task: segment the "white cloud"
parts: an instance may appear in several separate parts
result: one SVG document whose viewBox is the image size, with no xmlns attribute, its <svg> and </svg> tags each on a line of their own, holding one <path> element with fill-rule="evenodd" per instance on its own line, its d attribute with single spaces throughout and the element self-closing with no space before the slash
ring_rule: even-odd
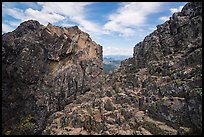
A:
<svg viewBox="0 0 204 137">
<path fill-rule="evenodd" d="M 60 25 L 63 27 L 70 27 L 75 26 L 75 24 L 67 23 L 61 23 Z"/>
<path fill-rule="evenodd" d="M 13 30 L 16 29 L 11 26 L 7 24 L 4 24 L 3 22 L 2 27 L 2 32 L 5 33 L 13 31 Z"/>
<path fill-rule="evenodd" d="M 184 6 L 180 6 L 176 8 L 172 8 L 170 10 L 169 8 L 171 15 L 167 16 L 162 16 L 158 18 L 162 21 L 166 21 L 170 19 L 168 18 L 170 18 L 173 13 L 177 12 L 181 12 L 181 11 Z"/>
<path fill-rule="evenodd" d="M 51 2 L 38 2 L 38 4 L 42 6 L 42 11 L 52 13 L 58 13 L 62 15 L 70 17 L 78 15 L 76 16 L 83 16 L 85 9 L 85 7 L 91 4 L 94 4 L 90 2 L 53 2 L 55 3 Z"/>
<path fill-rule="evenodd" d="M 39 2 L 38 4 L 42 6 L 42 12 L 55 13 L 65 16 L 69 20 L 78 24 L 79 24 L 79 28 L 87 32 L 99 34 L 102 33 L 102 34 L 106 32 L 104 31 L 103 31 L 101 26 L 97 24 L 86 19 L 86 6 L 93 4 L 92 2 L 66 2 L 68 3 L 62 2 L 64 3 L 59 2 L 55 2 L 54 4 L 51 2 Z M 66 24 L 61 24 L 64 25 Z"/>
<path fill-rule="evenodd" d="M 133 49 L 131 48 L 124 48 L 110 47 L 103 47 L 104 56 L 105 55 L 132 55 L 133 53 Z"/>
<path fill-rule="evenodd" d="M 5 8 L 5 4 L 4 7 L 4 13 L 11 16 L 16 19 L 20 20 L 21 22 L 27 20 L 31 19 L 38 20 L 41 24 L 46 25 L 49 23 L 47 22 L 53 23 L 51 24 L 61 21 L 63 22 L 61 25 L 64 26 L 65 24 L 63 21 L 64 20 L 68 21 L 66 24 L 70 24 L 69 22 L 77 23 L 81 29 L 89 33 L 102 34 L 106 34 L 107 32 L 103 30 L 101 26 L 97 24 L 86 19 L 86 14 L 87 14 L 86 10 L 86 6 L 87 6 L 94 3 L 90 2 L 43 2 L 38 2 L 37 4 L 42 7 L 41 10 L 35 10 L 31 8 L 30 8 L 23 10 L 16 8 Z"/>
<path fill-rule="evenodd" d="M 90 32 L 93 32 L 98 33 L 102 32 L 102 31 L 98 25 L 85 19 L 82 17 L 78 16 L 77 18 L 77 16 L 75 17 L 70 18 L 73 20 L 71 21 L 74 21 L 80 24 L 79 28 L 80 26 L 80 29 Z"/>
<path fill-rule="evenodd" d="M 17 22 L 12 21 L 8 23 L 12 26 L 18 27 L 17 26 L 21 24 L 18 22 Z"/>
<path fill-rule="evenodd" d="M 104 29 L 116 32 L 118 32 L 124 35 L 125 36 L 130 36 L 134 34 L 135 30 L 133 30 L 137 27 L 140 27 L 145 25 L 146 21 L 148 16 L 153 13 L 158 12 L 161 5 L 161 3 L 157 2 L 130 2 L 126 3 L 122 3 L 118 10 L 114 13 L 109 16 L 109 21 L 104 25 Z"/>
<path fill-rule="evenodd" d="M 20 24 L 20 22 L 14 21 L 8 21 L 7 23 L 12 26 L 15 27 L 19 26 Z"/>
<path fill-rule="evenodd" d="M 64 17 L 58 14 L 52 13 L 41 12 L 41 11 L 31 9 L 31 8 L 26 9 L 25 11 L 20 9 L 15 8 L 13 9 L 7 8 L 9 9 L 6 9 L 8 15 L 12 16 L 13 17 L 22 21 L 28 20 L 31 19 L 38 20 L 41 24 L 46 25 L 47 25 L 48 22 L 53 23 L 57 22 L 64 19 Z"/>
<path fill-rule="evenodd" d="M 30 7 L 37 8 L 38 7 L 37 2 L 16 2 L 16 3 L 25 5 L 26 7 Z"/>
<path fill-rule="evenodd" d="M 171 13 L 172 14 L 176 12 L 180 12 L 184 6 L 180 6 L 176 8 L 172 8 L 170 9 Z"/>
<path fill-rule="evenodd" d="M 17 21 L 5 20 L 3 20 L 3 23 L 6 24 L 11 25 L 9 26 L 15 27 L 20 26 L 18 25 L 22 22 Z"/>
<path fill-rule="evenodd" d="M 55 13 L 49 13 L 41 11 L 30 9 L 32 8 L 29 8 L 25 10 L 26 18 L 26 20 L 30 19 L 34 19 L 37 20 L 44 25 L 47 25 L 48 22 L 53 23 L 60 21 L 64 19 L 65 19 L 65 17 Z"/>
<path fill-rule="evenodd" d="M 161 21 L 165 21 L 169 20 L 169 17 L 171 16 L 163 16 L 159 18 Z"/>
<path fill-rule="evenodd" d="M 23 20 L 25 20 L 26 16 L 23 10 L 16 8 L 5 8 L 5 11 L 3 12 L 5 12 L 9 15 L 16 19 Z"/>
<path fill-rule="evenodd" d="M 116 32 L 120 35 L 128 37 L 129 36 L 133 36 L 135 33 L 135 27 L 142 26 L 145 22 L 148 15 L 152 13 L 157 11 L 160 6 L 160 3 L 134 3 L 136 2 L 130 3 L 132 2 L 126 3 L 122 3 L 120 7 L 117 11 L 116 13 L 110 15 L 109 17 L 109 21 L 103 26 L 100 25 L 87 19 L 86 16 L 88 14 L 87 10 L 86 10 L 89 5 L 93 4 L 93 2 L 77 2 L 79 3 L 73 2 L 54 2 L 56 3 L 50 2 L 38 2 L 37 5 L 41 6 L 41 10 L 37 10 L 30 8 L 24 10 L 15 8 L 5 8 L 5 5 L 4 8 L 4 13 L 5 13 L 21 21 L 21 22 L 27 20 L 32 19 L 37 20 L 42 24 L 46 26 L 48 22 L 52 23 L 63 22 L 59 25 L 63 26 L 67 26 L 67 27 L 74 23 L 78 24 L 79 28 L 82 30 L 95 35 L 106 34 L 110 34 L 110 32 Z M 32 3 L 31 5 L 36 5 L 36 3 Z M 66 23 L 64 22 L 66 19 Z"/>
</svg>

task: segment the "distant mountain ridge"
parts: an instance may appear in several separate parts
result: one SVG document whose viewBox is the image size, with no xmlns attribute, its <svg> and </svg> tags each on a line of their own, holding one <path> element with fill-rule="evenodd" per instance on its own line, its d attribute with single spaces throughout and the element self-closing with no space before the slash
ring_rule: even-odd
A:
<svg viewBox="0 0 204 137">
<path fill-rule="evenodd" d="M 124 60 L 130 57 L 132 57 L 132 55 L 127 56 L 129 55 L 104 55 L 104 57 L 103 58 L 107 60 Z"/>
<path fill-rule="evenodd" d="M 105 73 L 109 73 L 118 68 L 119 68 L 120 65 L 122 60 L 128 59 L 130 56 L 124 55 L 104 55 L 103 60 L 103 69 Z"/>
</svg>

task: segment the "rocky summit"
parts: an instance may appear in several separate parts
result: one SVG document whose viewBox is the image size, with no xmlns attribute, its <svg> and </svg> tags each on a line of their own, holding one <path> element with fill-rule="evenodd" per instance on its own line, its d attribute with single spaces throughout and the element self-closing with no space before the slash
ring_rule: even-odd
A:
<svg viewBox="0 0 204 137">
<path fill-rule="evenodd" d="M 102 47 L 91 40 L 88 34 L 80 30 L 77 26 L 69 28 L 62 28 L 49 24 L 45 26 L 40 25 L 37 21 L 32 20 L 24 22 L 15 30 L 2 36 L 2 120 L 3 134 L 32 134 L 55 135 L 187 135 L 202 134 L 202 2 L 190 2 L 185 5 L 181 12 L 176 12 L 165 23 L 158 25 L 156 30 L 149 35 L 145 37 L 143 41 L 135 45 L 133 57 L 122 61 L 120 67 L 109 74 L 103 74 Z"/>
<path fill-rule="evenodd" d="M 102 60 L 102 47 L 94 42 L 87 33 L 83 32 L 76 26 L 69 28 L 63 28 L 55 26 L 49 23 L 46 27 L 33 20 L 29 20 L 20 24 L 20 25 L 15 31 L 2 35 L 2 77 L 3 81 L 2 85 L 3 95 L 2 107 L 4 132 L 11 131 L 12 134 L 40 134 L 46 125 L 47 117 L 54 112 L 61 110 L 66 105 L 76 99 L 79 94 L 83 94 L 91 88 L 99 80 L 99 76 L 102 72 L 103 63 Z"/>
</svg>

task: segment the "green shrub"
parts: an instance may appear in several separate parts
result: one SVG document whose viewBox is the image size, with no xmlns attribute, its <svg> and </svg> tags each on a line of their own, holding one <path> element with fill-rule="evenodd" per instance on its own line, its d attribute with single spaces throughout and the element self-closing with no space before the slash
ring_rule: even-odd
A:
<svg viewBox="0 0 204 137">
<path fill-rule="evenodd" d="M 13 130 L 9 129 L 5 131 L 4 134 L 7 135 L 11 135 L 12 131 Z"/>
<path fill-rule="evenodd" d="M 32 126 L 30 125 L 34 124 L 32 123 L 33 117 L 32 118 L 31 114 L 28 114 L 25 118 L 21 118 L 19 125 L 19 128 L 22 129 L 28 128 Z"/>
<path fill-rule="evenodd" d="M 176 80 L 175 81 L 178 86 L 181 86 L 184 82 L 182 80 L 178 79 Z"/>
</svg>

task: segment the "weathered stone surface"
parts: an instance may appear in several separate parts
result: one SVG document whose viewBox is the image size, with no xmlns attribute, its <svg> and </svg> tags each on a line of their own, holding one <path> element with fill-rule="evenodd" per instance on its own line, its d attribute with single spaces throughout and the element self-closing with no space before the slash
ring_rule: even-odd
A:
<svg viewBox="0 0 204 137">
<path fill-rule="evenodd" d="M 200 68 L 202 68 L 202 57 L 201 59 L 202 51 L 202 4 L 198 2 L 192 2 L 185 5 L 181 12 L 174 13 L 170 19 L 163 24 L 157 26 L 157 29 L 134 47 L 134 54 L 131 63 L 123 63 L 122 66 L 117 75 L 122 74 L 137 74 L 141 77 L 139 70 L 143 68 L 147 68 L 148 72 L 142 82 L 142 90 L 138 93 L 139 97 L 139 105 L 141 110 L 148 110 L 148 114 L 161 120 L 168 121 L 169 124 L 177 128 L 181 126 L 194 128 L 192 134 L 200 134 L 202 130 L 202 112 L 200 107 L 202 106 L 201 100 L 201 92 L 202 86 L 201 82 L 202 78 L 202 73 Z M 135 64 L 135 71 L 129 70 L 128 64 Z M 131 80 L 133 84 L 137 80 Z M 193 104 L 198 104 L 193 106 Z"/>
<path fill-rule="evenodd" d="M 115 107 L 111 99 L 109 98 L 105 98 L 104 101 L 104 108 L 108 111 L 112 111 L 116 108 Z"/>
<path fill-rule="evenodd" d="M 152 133 L 151 133 L 147 130 L 146 129 L 141 127 L 140 129 L 139 127 L 140 133 L 139 131 L 140 134 L 138 135 L 152 135 Z M 138 134 L 138 133 L 137 132 L 137 134 Z"/>
<path fill-rule="evenodd" d="M 100 75 L 101 71 L 100 63 L 101 61 L 99 56 L 102 52 L 95 52 L 93 47 L 90 51 L 90 48 L 81 46 L 87 43 L 89 36 L 80 32 L 77 27 L 65 28 L 58 28 L 49 24 L 45 32 L 44 37 L 50 44 L 51 38 L 45 36 L 59 37 L 65 33 L 73 45 L 77 45 L 73 50 L 71 45 L 63 47 L 64 42 L 60 41 L 55 42 L 62 45 L 58 47 L 52 46 L 58 51 L 49 53 L 53 58 L 48 60 L 48 54 L 44 54 L 51 45 L 45 45 L 46 48 L 33 48 L 40 53 L 39 56 L 33 56 L 33 61 L 42 60 L 41 53 L 44 57 L 48 62 L 49 70 L 45 70 L 44 75 L 36 72 L 36 77 L 29 78 L 30 71 L 27 75 L 22 64 L 16 64 L 22 69 L 16 71 L 13 67 L 16 58 L 21 54 L 13 41 L 4 42 L 4 45 L 8 43 L 11 45 L 2 47 L 4 65 L 3 66 L 3 79 L 9 83 L 3 82 L 2 90 L 8 92 L 3 92 L 3 105 L 2 109 L 5 114 L 3 117 L 5 127 L 10 127 L 9 124 L 14 122 L 11 129 L 14 129 L 18 121 L 14 115 L 8 113 L 7 106 L 14 111 L 16 107 L 23 109 L 15 112 L 31 112 L 35 109 L 36 115 L 25 114 L 23 118 L 19 118 L 22 127 L 30 126 L 35 130 L 30 131 L 30 128 L 21 128 L 20 133 L 33 133 L 38 134 L 39 127 L 37 127 L 30 122 L 40 114 L 42 116 L 38 120 L 39 126 L 44 127 L 42 134 L 61 135 L 78 134 L 87 134 L 92 135 L 96 134 L 109 135 L 151 135 L 202 134 L 202 128 L 202 44 L 202 3 L 190 2 L 185 5 L 181 12 L 174 13 L 170 19 L 164 23 L 157 26 L 157 29 L 134 47 L 134 53 L 133 57 L 122 61 L 120 68 L 107 75 Z M 30 70 L 32 71 L 44 69 L 39 67 Z M 11 133 L 10 129 L 5 129 L 5 133 Z M 19 81 L 24 80 L 24 84 L 15 80 L 17 77 Z M 23 99 L 26 105 L 19 104 Z M 24 91 L 26 96 L 22 96 L 22 91 Z M 11 56 L 6 55 L 8 50 Z M 25 76 L 21 76 L 22 72 L 26 74 Z M 33 86 L 36 81 L 37 88 Z M 12 134 L 19 133 L 18 130 Z M 84 54 L 85 51 L 91 54 Z M 39 26 L 39 24 L 30 26 Z M 24 87 L 28 82 L 28 86 Z M 32 93 L 30 97 L 28 93 Z M 11 39 L 14 39 L 12 34 Z M 42 121 L 47 118 L 47 121 Z M 8 114 L 10 118 L 6 117 Z M 21 115 L 21 113 L 16 114 Z"/>
<path fill-rule="evenodd" d="M 2 89 L 3 93 L 3 104 L 2 108 L 5 115 L 3 117 L 3 127 L 5 131 L 9 128 L 13 129 L 13 134 L 40 134 L 46 123 L 47 117 L 54 112 L 63 109 L 65 105 L 74 101 L 78 95 L 90 90 L 91 86 L 95 84 L 98 81 L 102 71 L 102 47 L 91 40 L 91 39 L 87 33 L 81 31 L 78 27 L 64 28 L 49 24 L 45 26 L 40 25 L 38 21 L 30 20 L 20 24 L 18 28 L 12 32 L 3 34 L 2 39 L 2 63 L 3 68 L 2 71 L 3 85 Z M 18 127 L 21 117 L 23 118 L 28 115 L 32 115 L 33 119 L 31 123 L 35 125 L 37 129 L 23 132 Z M 19 115 L 17 117 L 13 115 Z"/>
</svg>

